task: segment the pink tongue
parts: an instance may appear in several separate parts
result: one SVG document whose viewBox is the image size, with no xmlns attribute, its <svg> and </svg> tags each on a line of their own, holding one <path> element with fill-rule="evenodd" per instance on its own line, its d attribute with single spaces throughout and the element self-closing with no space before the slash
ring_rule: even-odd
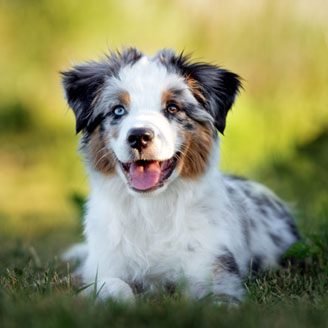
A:
<svg viewBox="0 0 328 328">
<path fill-rule="evenodd" d="M 158 161 L 150 161 L 148 162 L 135 162 L 130 165 L 129 174 L 131 181 L 132 186 L 136 189 L 141 190 L 145 190 L 149 189 L 153 187 L 157 184 L 160 179 L 160 175 L 161 171 L 160 165 Z"/>
</svg>

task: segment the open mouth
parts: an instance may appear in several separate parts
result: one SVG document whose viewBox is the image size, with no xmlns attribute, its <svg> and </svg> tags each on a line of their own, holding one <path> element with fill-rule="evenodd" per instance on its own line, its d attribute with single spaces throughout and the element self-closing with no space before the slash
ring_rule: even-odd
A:
<svg viewBox="0 0 328 328">
<path fill-rule="evenodd" d="M 176 166 L 177 160 L 177 155 L 167 160 L 162 161 L 154 160 L 139 160 L 132 162 L 124 163 L 120 163 L 132 189 L 137 191 L 142 192 L 152 191 L 164 185 L 165 181 L 170 177 Z"/>
</svg>

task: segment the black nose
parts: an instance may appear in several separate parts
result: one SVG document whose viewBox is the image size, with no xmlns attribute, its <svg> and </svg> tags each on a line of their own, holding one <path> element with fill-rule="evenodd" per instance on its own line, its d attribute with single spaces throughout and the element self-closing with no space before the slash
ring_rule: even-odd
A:
<svg viewBox="0 0 328 328">
<path fill-rule="evenodd" d="M 131 148 L 137 149 L 140 151 L 145 148 L 147 147 L 154 137 L 154 131 L 148 128 L 134 128 L 129 131 L 127 140 Z"/>
</svg>

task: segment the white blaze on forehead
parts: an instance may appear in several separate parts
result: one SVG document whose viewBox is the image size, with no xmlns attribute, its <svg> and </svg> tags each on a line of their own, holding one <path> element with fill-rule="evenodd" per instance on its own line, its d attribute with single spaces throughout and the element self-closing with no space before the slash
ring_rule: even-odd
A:
<svg viewBox="0 0 328 328">
<path fill-rule="evenodd" d="M 169 73 L 166 68 L 158 61 L 156 61 L 144 56 L 139 61 L 132 65 L 125 66 L 119 73 L 119 81 L 117 81 L 117 85 L 124 89 L 129 93 L 131 101 L 131 110 L 154 111 L 160 111 L 161 107 L 161 100 L 163 92 L 171 88 L 188 89 L 183 77 L 173 73 Z"/>
<path fill-rule="evenodd" d="M 148 112 L 153 111 L 160 112 L 161 108 L 161 102 L 163 93 L 171 89 L 176 89 L 182 91 L 183 98 L 189 102 L 196 104 L 197 102 L 185 81 L 184 77 L 172 72 L 168 72 L 166 67 L 158 60 L 149 58 L 145 56 L 133 64 L 125 66 L 120 70 L 117 77 L 111 77 L 107 79 L 105 87 L 101 95 L 101 100 L 97 105 L 94 114 L 98 114 L 101 112 L 107 112 L 113 105 L 113 99 L 116 99 L 119 93 L 126 92 L 129 96 L 129 114 L 144 111 Z"/>
<path fill-rule="evenodd" d="M 119 74 L 118 78 L 111 79 L 111 86 L 128 92 L 130 101 L 129 106 L 129 112 L 120 124 L 119 135 L 116 141 L 113 141 L 112 146 L 117 157 L 123 162 L 129 160 L 129 147 L 126 141 L 130 130 L 133 128 L 147 127 L 152 129 L 155 133 L 153 144 L 154 155 L 158 160 L 162 160 L 170 158 L 174 155 L 181 143 L 176 127 L 169 122 L 162 112 L 163 107 L 162 100 L 163 93 L 172 88 L 183 90 L 193 98 L 184 80 L 184 78 L 176 74 L 168 72 L 166 68 L 158 61 L 144 57 L 134 64 L 123 67 Z"/>
</svg>

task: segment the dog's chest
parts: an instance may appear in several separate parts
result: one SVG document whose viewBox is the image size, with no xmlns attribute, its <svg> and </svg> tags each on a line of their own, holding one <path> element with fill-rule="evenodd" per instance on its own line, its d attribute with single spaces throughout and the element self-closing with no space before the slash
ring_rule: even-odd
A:
<svg viewBox="0 0 328 328">
<path fill-rule="evenodd" d="M 132 277 L 155 278 L 165 276 L 169 279 L 173 279 L 177 276 L 181 276 L 181 272 L 187 273 L 195 263 L 207 262 L 212 254 L 211 250 L 217 249 L 218 236 L 217 227 L 210 219 L 211 215 L 199 206 L 187 206 L 175 202 L 174 206 L 169 204 L 154 205 L 135 203 L 123 208 L 112 207 L 106 214 L 107 230 L 102 222 L 98 227 L 108 235 L 97 242 L 107 241 L 103 248 L 107 249 L 110 258 L 120 261 L 121 268 Z"/>
</svg>

